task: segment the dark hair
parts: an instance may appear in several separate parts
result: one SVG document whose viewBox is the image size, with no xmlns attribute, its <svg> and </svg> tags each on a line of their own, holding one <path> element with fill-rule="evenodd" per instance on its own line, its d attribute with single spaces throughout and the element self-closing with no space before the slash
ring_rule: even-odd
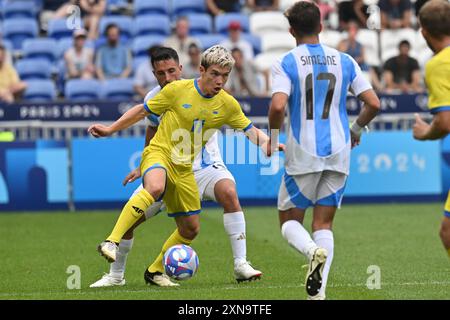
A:
<svg viewBox="0 0 450 320">
<path fill-rule="evenodd" d="M 240 48 L 236 47 L 232 49 L 231 52 L 232 54 L 237 52 L 238 53 L 243 54 L 243 52 Z"/>
<path fill-rule="evenodd" d="M 117 28 L 120 32 L 120 29 L 117 24 L 113 23 L 109 24 L 108 24 L 105 29 L 105 36 L 107 36 L 109 31 L 114 28 Z"/>
<path fill-rule="evenodd" d="M 173 59 L 176 63 L 179 63 L 179 57 L 176 51 L 170 47 L 156 46 L 149 49 L 150 53 L 151 63 L 153 67 L 156 62 L 161 61 Z"/>
<path fill-rule="evenodd" d="M 291 27 L 294 31 L 297 36 L 302 36 L 317 35 L 320 31 L 320 26 L 321 20 L 320 11 L 317 5 L 311 2 L 303 1 L 299 1 L 290 7 L 284 14 L 288 20 Z"/>
<path fill-rule="evenodd" d="M 409 49 L 411 47 L 410 42 L 407 40 L 403 40 L 399 43 L 398 48 L 399 48 L 404 45 L 407 45 Z"/>
<path fill-rule="evenodd" d="M 198 49 L 196 50 L 200 51 L 200 49 L 195 43 L 191 43 L 188 47 L 188 51 L 192 50 L 193 49 Z"/>
<path fill-rule="evenodd" d="M 438 0 L 433 0 L 425 3 L 421 8 L 419 12 L 419 21 L 422 28 L 424 29 L 432 36 L 439 39 L 445 36 L 450 36 L 450 4 L 448 1 Z"/>
</svg>

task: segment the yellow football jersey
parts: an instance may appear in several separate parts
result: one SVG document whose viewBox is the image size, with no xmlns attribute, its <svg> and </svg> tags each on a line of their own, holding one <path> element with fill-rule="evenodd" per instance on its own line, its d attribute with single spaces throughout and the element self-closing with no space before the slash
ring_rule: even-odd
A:
<svg viewBox="0 0 450 320">
<path fill-rule="evenodd" d="M 447 47 L 442 50 L 427 62 L 425 70 L 425 80 L 429 93 L 429 98 L 428 103 L 430 112 L 434 114 L 441 111 L 450 111 L 450 47 Z"/>
<path fill-rule="evenodd" d="M 253 126 L 251 122 L 244 114 L 237 100 L 223 90 L 213 97 L 207 97 L 201 92 L 196 79 L 175 81 L 165 86 L 156 96 L 149 100 L 144 106 L 147 111 L 157 116 L 164 114 L 157 131 L 148 148 L 157 152 L 162 152 L 173 161 L 181 165 L 191 165 L 194 158 L 212 135 L 214 130 L 226 125 L 238 130 L 246 130 Z"/>
</svg>

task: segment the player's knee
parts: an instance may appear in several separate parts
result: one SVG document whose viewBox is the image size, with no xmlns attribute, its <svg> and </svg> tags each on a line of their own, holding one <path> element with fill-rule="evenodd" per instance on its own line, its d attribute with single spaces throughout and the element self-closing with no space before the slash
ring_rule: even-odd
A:
<svg viewBox="0 0 450 320">
<path fill-rule="evenodd" d="M 148 187 L 146 187 L 146 189 L 152 196 L 155 200 L 159 199 L 164 192 L 165 188 L 165 185 L 163 184 L 155 184 Z"/>
</svg>

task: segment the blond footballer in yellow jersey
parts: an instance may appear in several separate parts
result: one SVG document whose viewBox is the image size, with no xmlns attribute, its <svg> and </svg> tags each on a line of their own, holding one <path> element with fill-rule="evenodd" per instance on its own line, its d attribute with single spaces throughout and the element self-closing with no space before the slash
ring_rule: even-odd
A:
<svg viewBox="0 0 450 320">
<path fill-rule="evenodd" d="M 127 202 L 110 236 L 100 244 L 98 249 L 107 260 L 114 262 L 118 244 L 125 233 L 142 215 L 155 200 L 163 198 L 168 209 L 168 213 L 175 218 L 177 228 L 163 246 L 161 253 L 147 271 L 152 274 L 163 273 L 162 259 L 166 250 L 177 243 L 189 245 L 199 232 L 199 224 L 200 200 L 190 162 L 208 139 L 209 135 L 197 141 L 196 137 L 200 136 L 209 129 L 217 129 L 226 124 L 236 129 L 243 130 L 248 138 L 254 143 L 260 146 L 268 156 L 271 152 L 268 143 L 269 139 L 263 132 L 253 126 L 243 113 L 235 99 L 222 90 L 234 64 L 231 53 L 221 46 L 214 46 L 203 52 L 200 69 L 201 76 L 196 80 L 177 81 L 168 85 L 146 105 L 136 105 L 109 127 L 97 123 L 87 130 L 95 137 L 107 136 L 134 124 L 150 114 L 164 115 L 156 135 L 143 153 L 141 164 L 144 188 Z M 189 149 L 183 148 L 186 141 L 186 135 L 190 144 Z"/>
<path fill-rule="evenodd" d="M 422 29 L 422 33 L 428 45 L 435 53 L 434 57 L 429 60 L 426 66 L 425 75 L 425 81 L 428 89 L 429 99 L 429 107 L 430 111 L 434 116 L 431 124 L 426 123 L 417 115 L 413 130 L 414 138 L 418 140 L 434 140 L 446 137 L 450 131 L 450 2 L 443 0 L 431 0 L 422 7 L 419 13 L 419 21 Z M 445 205 L 444 216 L 441 226 L 440 235 L 442 242 L 450 258 L 450 191 Z"/>
</svg>

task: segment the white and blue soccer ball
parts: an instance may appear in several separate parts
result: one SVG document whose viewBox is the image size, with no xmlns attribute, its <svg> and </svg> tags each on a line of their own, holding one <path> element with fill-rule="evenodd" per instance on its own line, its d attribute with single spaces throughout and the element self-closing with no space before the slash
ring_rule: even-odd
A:
<svg viewBox="0 0 450 320">
<path fill-rule="evenodd" d="M 194 276 L 197 271 L 199 264 L 199 260 L 197 254 L 190 246 L 179 244 L 171 247 L 165 252 L 163 261 L 165 272 L 168 276 L 176 280 L 186 280 Z"/>
</svg>

